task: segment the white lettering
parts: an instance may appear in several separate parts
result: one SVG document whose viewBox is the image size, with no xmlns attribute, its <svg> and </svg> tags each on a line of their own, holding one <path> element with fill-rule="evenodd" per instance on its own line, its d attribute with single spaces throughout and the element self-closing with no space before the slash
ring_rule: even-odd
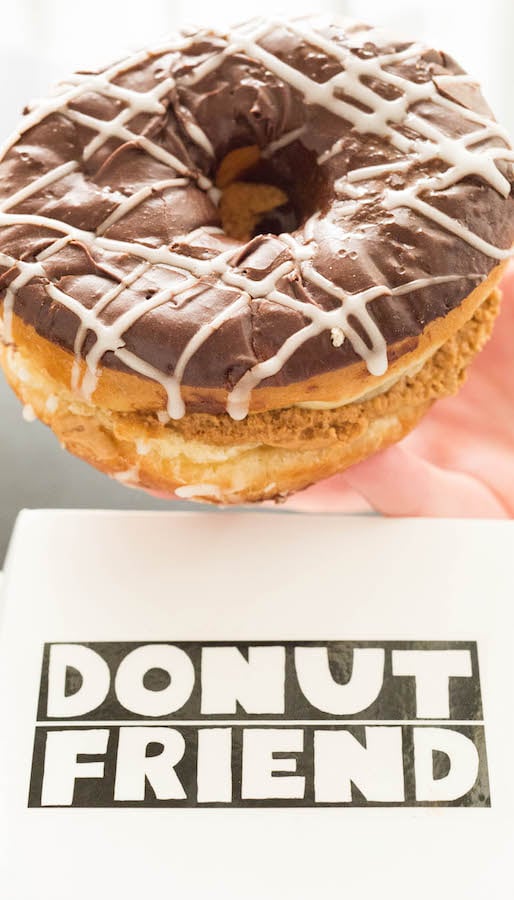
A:
<svg viewBox="0 0 514 900">
<path fill-rule="evenodd" d="M 197 798 L 199 803 L 232 803 L 232 728 L 201 728 L 198 733 L 197 784 Z"/>
<path fill-rule="evenodd" d="M 392 654 L 392 670 L 394 676 L 410 676 L 415 677 L 417 717 L 422 718 L 450 718 L 450 704 L 449 681 L 450 677 L 472 677 L 471 656 L 469 650 L 395 650 Z"/>
<path fill-rule="evenodd" d="M 41 802 L 41 806 L 72 806 L 76 779 L 100 779 L 104 777 L 105 763 L 101 761 L 77 762 L 78 755 L 104 755 L 108 749 L 109 729 L 100 729 L 82 730 L 68 729 L 64 731 L 49 731 L 46 738 L 45 760 Z"/>
<path fill-rule="evenodd" d="M 353 652 L 353 664 L 351 677 L 347 683 L 341 684 L 334 680 L 330 671 L 328 648 L 298 647 L 295 651 L 295 664 L 298 681 L 303 694 L 313 706 L 324 712 L 335 715 L 350 715 L 366 709 L 377 699 L 383 685 L 385 653 L 381 648 L 356 648 Z"/>
<path fill-rule="evenodd" d="M 243 730 L 243 744 L 242 799 L 303 799 L 305 791 L 305 780 L 303 776 L 282 774 L 282 773 L 296 773 L 296 760 L 292 758 L 276 758 L 275 753 L 288 753 L 303 752 L 304 734 L 301 729 L 255 728 Z"/>
<path fill-rule="evenodd" d="M 194 666 L 187 654 L 176 646 L 164 644 L 142 646 L 129 653 L 121 662 L 115 680 L 116 695 L 121 705 L 133 713 L 151 718 L 156 718 L 168 715 L 177 711 L 187 702 L 194 688 L 195 678 Z M 144 677 L 149 671 L 156 668 L 164 670 L 169 676 L 170 684 L 165 689 L 156 691 L 144 686 Z"/>
<path fill-rule="evenodd" d="M 184 756 L 185 748 L 185 741 L 181 733 L 175 729 L 167 727 L 120 727 L 114 797 L 115 801 L 144 801 L 147 779 L 154 792 L 157 800 L 186 799 L 186 794 L 174 768 Z M 162 750 L 158 755 L 147 756 L 149 744 L 161 745 Z"/>
<path fill-rule="evenodd" d="M 314 739 L 315 767 L 315 800 L 320 803 L 352 803 L 352 783 L 356 785 L 368 801 L 385 802 L 403 802 L 405 798 L 401 727 L 365 727 L 366 744 L 365 748 L 349 731 L 338 731 L 320 730 L 315 732 Z"/>
<path fill-rule="evenodd" d="M 100 655 L 90 648 L 79 644 L 53 644 L 50 649 L 49 663 L 47 715 L 52 718 L 76 718 L 90 713 L 102 704 L 106 698 L 110 688 L 110 673 L 108 665 Z M 82 679 L 81 687 L 75 693 L 66 696 L 66 684 L 67 672 L 69 668 L 77 669 Z"/>
<path fill-rule="evenodd" d="M 473 741 L 463 734 L 448 728 L 416 727 L 413 731 L 416 792 L 416 800 L 424 802 L 449 802 L 464 796 L 475 784 L 479 768 L 479 758 L 478 751 Z M 449 770 L 447 775 L 438 779 L 434 778 L 434 752 L 445 753 L 449 760 Z"/>
<path fill-rule="evenodd" d="M 202 651 L 202 714 L 236 714 L 238 702 L 247 714 L 283 714 L 285 710 L 285 649 L 281 646 L 260 647 L 249 647 L 247 661 L 237 647 L 204 647 Z"/>
</svg>

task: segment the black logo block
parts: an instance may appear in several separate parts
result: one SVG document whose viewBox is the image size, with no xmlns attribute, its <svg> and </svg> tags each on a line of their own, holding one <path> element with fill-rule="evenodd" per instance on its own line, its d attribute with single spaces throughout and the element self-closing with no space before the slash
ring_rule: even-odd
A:
<svg viewBox="0 0 514 900">
<path fill-rule="evenodd" d="M 322 641 L 233 643 L 63 643 L 45 645 L 29 799 L 30 807 L 142 807 L 490 806 L 490 800 L 477 649 L 475 642 Z"/>
</svg>

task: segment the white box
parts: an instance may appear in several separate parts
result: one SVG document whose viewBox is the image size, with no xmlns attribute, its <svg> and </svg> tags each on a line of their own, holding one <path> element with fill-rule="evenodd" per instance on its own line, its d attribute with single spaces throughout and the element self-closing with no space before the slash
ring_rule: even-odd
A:
<svg viewBox="0 0 514 900">
<path fill-rule="evenodd" d="M 512 893 L 513 812 L 513 523 L 404 520 L 263 514 L 30 512 L 20 516 L 8 559 L 0 644 L 0 698 L 2 714 L 0 750 L 1 896 L 7 900 L 71 900 L 181 896 L 196 898 L 299 900 L 331 894 L 363 898 L 501 900 Z"/>
</svg>

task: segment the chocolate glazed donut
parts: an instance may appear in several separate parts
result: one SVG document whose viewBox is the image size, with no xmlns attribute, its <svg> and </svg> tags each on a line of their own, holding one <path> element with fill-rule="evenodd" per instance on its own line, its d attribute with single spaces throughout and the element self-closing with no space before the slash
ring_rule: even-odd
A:
<svg viewBox="0 0 514 900">
<path fill-rule="evenodd" d="M 101 71 L 76 73 L 49 98 L 26 110 L 19 129 L 3 149 L 0 166 L 0 280 L 3 327 L 2 364 L 14 389 L 71 451 L 122 481 L 158 492 L 228 503 L 279 497 L 340 470 L 406 434 L 437 398 L 456 391 L 471 360 L 489 335 L 499 303 L 496 287 L 514 240 L 513 151 L 475 84 L 449 56 L 353 22 L 334 24 L 319 18 L 249 22 L 227 33 L 189 32 Z"/>
</svg>

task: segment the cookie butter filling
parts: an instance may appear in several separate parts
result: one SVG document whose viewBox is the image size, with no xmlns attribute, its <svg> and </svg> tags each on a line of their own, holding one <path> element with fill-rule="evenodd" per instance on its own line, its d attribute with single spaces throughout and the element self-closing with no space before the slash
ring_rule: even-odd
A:
<svg viewBox="0 0 514 900">
<path fill-rule="evenodd" d="M 291 409 L 250 416 L 244 423 L 232 422 L 228 433 L 222 426 L 223 416 L 189 416 L 179 422 L 162 425 L 154 413 L 121 413 L 77 401 L 70 392 L 32 363 L 26 352 L 11 347 L 4 350 L 4 362 L 9 379 L 24 402 L 32 407 L 39 417 L 51 425 L 67 448 L 107 471 L 125 484 L 145 487 L 164 494 L 173 485 L 180 497 L 227 503 L 278 497 L 293 483 L 299 466 L 318 472 L 320 465 L 327 476 L 338 470 L 342 459 L 352 460 L 362 452 L 362 448 L 378 447 L 387 435 L 401 436 L 435 399 L 456 392 L 462 380 L 466 366 L 488 337 L 497 311 L 499 296 L 494 292 L 477 311 L 470 322 L 428 360 L 417 375 L 405 373 L 399 383 L 384 395 L 366 398 L 343 409 L 330 411 Z"/>
</svg>

